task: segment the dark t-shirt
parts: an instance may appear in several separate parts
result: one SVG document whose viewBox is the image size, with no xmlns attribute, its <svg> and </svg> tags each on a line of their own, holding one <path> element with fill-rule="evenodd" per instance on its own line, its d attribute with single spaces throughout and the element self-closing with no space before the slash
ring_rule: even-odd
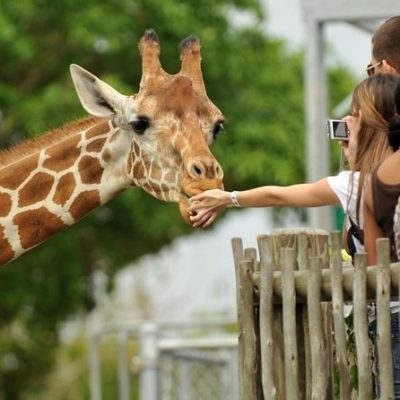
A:
<svg viewBox="0 0 400 400">
<path fill-rule="evenodd" d="M 397 260 L 395 249 L 393 222 L 394 212 L 400 193 L 400 184 L 394 185 L 385 184 L 378 179 L 377 172 L 378 168 L 376 168 L 372 174 L 371 179 L 371 185 L 375 218 L 378 225 L 383 231 L 386 237 L 390 238 L 392 260 Z"/>
</svg>

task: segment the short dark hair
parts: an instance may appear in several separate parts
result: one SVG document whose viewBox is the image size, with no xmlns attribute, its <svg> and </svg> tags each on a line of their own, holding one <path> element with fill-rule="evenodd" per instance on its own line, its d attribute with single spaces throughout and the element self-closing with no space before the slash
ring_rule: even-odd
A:
<svg viewBox="0 0 400 400">
<path fill-rule="evenodd" d="M 400 74 L 400 16 L 395 16 L 387 20 L 377 29 L 372 38 L 372 55 L 378 62 L 386 59 Z"/>
</svg>

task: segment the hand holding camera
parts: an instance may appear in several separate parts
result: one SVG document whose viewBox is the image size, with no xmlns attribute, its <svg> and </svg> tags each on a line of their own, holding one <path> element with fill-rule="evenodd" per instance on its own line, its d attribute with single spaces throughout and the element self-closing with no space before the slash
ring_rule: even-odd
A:
<svg viewBox="0 0 400 400">
<path fill-rule="evenodd" d="M 349 139 L 349 130 L 347 124 L 345 120 L 342 120 L 328 119 L 327 123 L 328 125 L 328 134 L 329 138 L 335 140 L 348 141 Z"/>
</svg>

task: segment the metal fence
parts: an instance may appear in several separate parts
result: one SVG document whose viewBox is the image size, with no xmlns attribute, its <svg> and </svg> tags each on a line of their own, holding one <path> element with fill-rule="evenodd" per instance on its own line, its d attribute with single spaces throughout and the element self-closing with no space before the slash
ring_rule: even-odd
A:
<svg viewBox="0 0 400 400">
<path fill-rule="evenodd" d="M 142 400 L 239 400 L 237 335 L 228 334 L 222 329 L 233 321 L 212 321 L 181 324 L 161 323 L 163 324 L 148 323 L 129 325 L 108 325 L 98 329 L 90 335 L 90 391 L 92 400 L 108 400 L 103 397 L 101 387 L 101 362 L 99 345 L 101 340 L 114 335 L 118 341 L 117 362 L 118 400 L 129 400 L 135 398 Z M 138 354 L 131 359 L 127 356 L 127 346 L 129 341 L 136 341 L 138 348 Z M 137 389 L 132 389 L 132 379 L 137 374 L 139 384 Z"/>
</svg>

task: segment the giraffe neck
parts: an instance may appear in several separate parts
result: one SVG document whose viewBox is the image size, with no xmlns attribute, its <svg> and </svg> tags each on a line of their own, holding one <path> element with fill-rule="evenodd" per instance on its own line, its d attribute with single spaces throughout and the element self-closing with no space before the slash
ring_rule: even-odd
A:
<svg viewBox="0 0 400 400">
<path fill-rule="evenodd" d="M 133 183 L 128 177 L 127 164 L 131 156 L 131 137 L 113 126 L 111 122 L 97 119 L 90 119 L 75 123 L 47 134 L 35 141 L 29 142 L 8 152 L 0 154 L 0 265 L 8 262 L 75 222 L 97 207 L 106 202 Z"/>
</svg>

